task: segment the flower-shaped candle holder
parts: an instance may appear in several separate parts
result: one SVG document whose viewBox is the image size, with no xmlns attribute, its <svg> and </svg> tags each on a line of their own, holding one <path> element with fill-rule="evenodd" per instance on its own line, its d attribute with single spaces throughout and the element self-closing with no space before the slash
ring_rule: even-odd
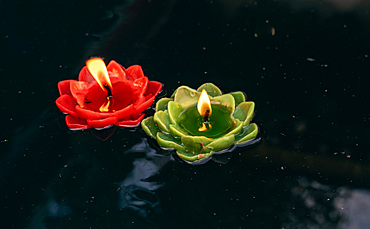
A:
<svg viewBox="0 0 370 229">
<path fill-rule="evenodd" d="M 144 131 L 151 137 L 155 139 L 162 148 L 176 150 L 177 155 L 185 161 L 192 164 L 202 163 L 208 161 L 213 154 L 219 154 L 227 151 L 232 146 L 240 146 L 252 143 L 258 133 L 258 128 L 256 124 L 250 122 L 253 116 L 255 104 L 250 101 L 246 102 L 243 92 L 234 92 L 226 94 L 222 94 L 221 90 L 212 83 L 205 83 L 195 90 L 186 86 L 182 86 L 178 87 L 170 98 L 162 98 L 157 102 L 155 115 L 144 119 L 141 124 Z"/>
<path fill-rule="evenodd" d="M 66 123 L 69 128 L 73 130 L 79 130 L 92 128 L 99 129 L 107 128 L 113 125 L 124 127 L 136 127 L 144 117 L 143 112 L 151 106 L 156 96 L 162 89 L 162 84 L 155 81 L 149 81 L 143 72 L 141 67 L 137 65 L 125 68 L 113 60 L 106 67 L 104 61 L 99 58 L 94 58 L 87 61 L 86 65 L 79 74 L 78 81 L 74 80 L 65 80 L 58 83 L 60 97 L 56 100 L 56 104 L 61 111 L 68 114 L 66 117 Z"/>
</svg>

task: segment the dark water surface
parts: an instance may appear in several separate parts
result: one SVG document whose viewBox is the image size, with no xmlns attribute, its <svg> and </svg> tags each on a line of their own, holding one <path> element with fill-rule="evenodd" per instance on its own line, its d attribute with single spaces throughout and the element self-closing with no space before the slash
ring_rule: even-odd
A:
<svg viewBox="0 0 370 229">
<path fill-rule="evenodd" d="M 0 107 L 1 111 L 0 154 L 0 228 L 370 228 L 370 111 L 369 106 L 370 56 L 370 5 L 369 1 L 321 0 L 292 1 L 288 0 L 180 1 L 173 0 L 161 1 L 47 1 L 1 1 L 0 8 L 0 48 L 2 56 L 0 66 Z M 200 166 L 187 165 L 160 150 L 155 142 L 147 137 L 140 127 L 130 129 L 116 128 L 114 134 L 106 141 L 98 140 L 108 132 L 85 131 L 71 132 L 65 125 L 64 118 L 55 105 L 58 81 L 77 78 L 79 71 L 90 56 L 102 56 L 107 62 L 113 59 L 126 66 L 140 64 L 149 78 L 164 83 L 164 89 L 160 96 L 169 96 L 180 84 L 196 88 L 204 82 L 213 82 L 226 92 L 243 90 L 256 105 L 255 121 L 260 128 L 261 142 L 255 146 L 240 148 L 218 160 L 226 163 L 209 162 Z"/>
</svg>

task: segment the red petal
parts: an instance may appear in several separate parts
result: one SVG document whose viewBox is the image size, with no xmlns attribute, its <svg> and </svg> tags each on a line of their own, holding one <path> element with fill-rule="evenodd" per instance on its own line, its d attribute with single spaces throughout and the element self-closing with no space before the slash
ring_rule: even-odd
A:
<svg viewBox="0 0 370 229">
<path fill-rule="evenodd" d="M 160 92 L 162 88 L 162 84 L 159 82 L 155 81 L 151 81 L 148 83 L 148 87 L 145 93 L 144 94 L 145 96 L 151 94 L 155 96 Z"/>
<path fill-rule="evenodd" d="M 83 97 L 83 103 L 82 107 L 83 107 L 90 110 L 96 111 L 98 112 L 100 107 L 107 102 L 107 91 L 103 91 L 96 81 L 94 82 L 89 85 L 89 87 L 86 93 Z M 80 102 L 79 105 L 81 105 Z"/>
<path fill-rule="evenodd" d="M 103 119 L 93 120 L 87 120 L 87 122 L 90 126 L 94 128 L 101 129 L 109 127 L 117 123 L 118 120 L 117 117 L 112 116 Z"/>
<path fill-rule="evenodd" d="M 127 119 L 131 116 L 134 110 L 134 104 L 133 106 L 132 104 L 128 106 L 123 109 L 117 111 L 113 113 L 113 117 L 114 116 L 118 118 L 118 120 L 122 120 Z"/>
<path fill-rule="evenodd" d="M 58 88 L 60 95 L 68 94 L 66 95 L 72 95 L 70 89 L 70 83 L 73 81 L 78 82 L 74 80 L 65 80 L 63 81 L 58 82 Z"/>
<path fill-rule="evenodd" d="M 110 61 L 110 62 L 107 67 L 107 70 L 111 72 L 115 75 L 119 77 L 120 80 L 125 80 L 126 78 L 126 72 L 125 74 L 124 70 L 123 66 L 122 66 L 115 61 L 114 60 Z"/>
<path fill-rule="evenodd" d="M 67 113 L 73 116 L 78 116 L 75 108 L 77 104 L 75 100 L 74 100 L 72 96 L 64 94 L 65 95 L 60 96 L 56 101 L 56 104 L 60 110 L 64 113 Z"/>
<path fill-rule="evenodd" d="M 147 97 L 146 97 L 142 95 L 140 95 L 138 99 L 135 101 L 134 106 L 140 105 L 141 104 L 148 100 L 149 96 Z M 150 98 L 152 96 L 151 94 Z"/>
<path fill-rule="evenodd" d="M 143 77 L 144 75 L 143 71 L 140 65 L 134 65 L 129 67 L 128 67 L 125 72 L 126 72 L 126 78 L 133 81 L 136 79 Z"/>
<path fill-rule="evenodd" d="M 141 95 L 145 93 L 147 89 L 149 81 L 149 79 L 148 78 L 144 76 L 144 77 L 139 78 L 135 80 L 134 81 L 133 85 L 135 85 L 133 86 L 139 90 Z"/>
<path fill-rule="evenodd" d="M 80 72 L 78 77 L 79 81 L 83 81 L 89 83 L 91 83 L 95 81 L 94 77 L 91 75 L 86 66 L 84 66 Z"/>
<path fill-rule="evenodd" d="M 85 82 L 78 81 L 74 81 L 74 80 L 70 82 L 70 90 L 73 97 L 80 106 L 84 106 L 84 100 L 86 95 L 88 91 L 89 84 Z"/>
<path fill-rule="evenodd" d="M 112 115 L 112 113 L 110 113 L 96 112 L 91 110 L 85 109 L 77 105 L 76 107 L 76 111 L 78 115 L 81 119 L 88 120 L 88 119 L 92 120 L 99 119 L 103 119 L 108 117 Z"/>
<path fill-rule="evenodd" d="M 134 127 L 138 126 L 140 122 L 144 117 L 146 115 L 142 114 L 139 117 L 133 120 L 126 120 L 119 122 L 116 123 L 117 126 L 124 127 Z"/>
<path fill-rule="evenodd" d="M 65 119 L 66 121 L 67 126 L 72 130 L 82 130 L 90 128 L 86 121 L 79 119 L 70 115 L 67 115 Z"/>
<path fill-rule="evenodd" d="M 137 115 L 141 113 L 147 109 L 153 104 L 155 97 L 156 96 L 153 96 L 151 97 L 146 101 L 141 104 L 137 104 L 139 105 L 135 106 L 135 109 L 133 113 Z"/>
<path fill-rule="evenodd" d="M 120 110 L 134 103 L 139 96 L 140 94 L 140 88 L 134 87 L 132 81 L 125 80 L 123 81 L 117 81 L 113 83 L 113 87 L 112 94 L 113 94 L 112 103 L 110 107 L 111 110 Z"/>
</svg>

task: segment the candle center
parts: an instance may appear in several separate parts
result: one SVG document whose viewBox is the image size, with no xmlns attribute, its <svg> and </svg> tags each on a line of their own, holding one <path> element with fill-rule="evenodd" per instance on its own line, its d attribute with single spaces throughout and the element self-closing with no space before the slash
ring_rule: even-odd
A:
<svg viewBox="0 0 370 229">
<path fill-rule="evenodd" d="M 102 112 L 109 112 L 109 107 L 111 103 L 111 99 L 113 98 L 112 88 L 113 88 L 110 80 L 106 66 L 103 60 L 99 58 L 91 58 L 93 59 L 89 59 L 86 63 L 86 65 L 90 73 L 97 82 L 101 89 L 107 93 L 106 97 L 106 101 L 100 106 L 99 111 Z"/>
<path fill-rule="evenodd" d="M 178 116 L 179 124 L 193 136 L 203 136 L 211 138 L 216 138 L 222 136 L 229 131 L 229 129 L 233 128 L 234 124 L 233 119 L 227 107 L 217 103 L 212 104 L 212 111 L 213 109 L 212 115 L 208 117 L 208 121 L 206 123 L 204 120 L 204 116 L 200 115 L 195 104 L 184 109 Z"/>
</svg>

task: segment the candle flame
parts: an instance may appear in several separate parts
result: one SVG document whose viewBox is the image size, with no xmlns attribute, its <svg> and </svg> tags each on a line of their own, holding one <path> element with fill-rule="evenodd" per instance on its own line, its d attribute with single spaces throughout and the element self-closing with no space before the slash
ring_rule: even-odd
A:
<svg viewBox="0 0 370 229">
<path fill-rule="evenodd" d="M 208 95 L 205 89 L 203 89 L 198 101 L 197 106 L 198 111 L 201 116 L 204 117 L 204 122 L 203 122 L 201 127 L 197 130 L 200 131 L 206 131 L 211 129 L 212 127 L 210 123 L 208 121 L 208 117 L 211 115 L 212 111 L 210 100 Z"/>
<path fill-rule="evenodd" d="M 212 111 L 210 100 L 208 95 L 205 89 L 203 89 L 200 96 L 197 104 L 197 108 L 200 115 L 204 117 L 208 110 L 208 116 L 211 115 Z"/>
<path fill-rule="evenodd" d="M 106 66 L 104 62 L 101 58 L 91 58 L 93 59 L 89 59 L 86 63 L 86 65 L 89 71 L 94 78 L 102 89 L 102 90 L 107 91 L 108 94 L 110 94 L 112 90 L 112 86 L 108 73 Z"/>
<path fill-rule="evenodd" d="M 199 129 L 198 127 L 198 131 L 203 132 L 203 131 L 207 131 L 212 129 L 212 125 L 211 124 L 207 122 L 208 123 L 202 123 L 202 125 Z"/>
<path fill-rule="evenodd" d="M 107 101 L 100 106 L 99 111 L 102 112 L 109 112 L 110 99 L 111 98 L 107 97 Z"/>
</svg>

